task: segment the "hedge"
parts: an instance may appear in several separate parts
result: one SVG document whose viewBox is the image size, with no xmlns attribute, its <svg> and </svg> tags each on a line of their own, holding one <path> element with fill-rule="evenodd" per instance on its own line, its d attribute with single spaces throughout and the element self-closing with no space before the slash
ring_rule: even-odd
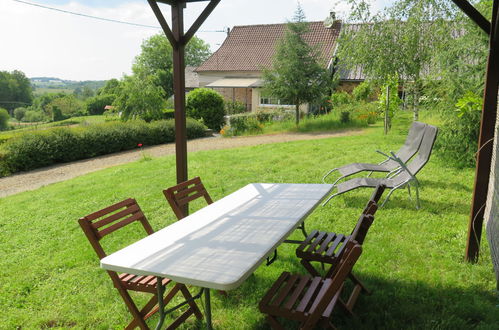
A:
<svg viewBox="0 0 499 330">
<path fill-rule="evenodd" d="M 139 143 L 145 146 L 166 143 L 174 141 L 174 120 L 162 120 L 150 123 L 146 123 L 142 121 L 114 122 L 92 125 L 87 127 L 65 128 L 56 128 L 47 130 L 24 133 L 9 140 L 2 145 L 2 154 L 0 154 L 0 177 L 17 172 L 30 170 L 57 163 L 79 160 L 107 154 L 136 148 Z M 187 119 L 187 138 L 204 137 L 206 128 L 204 125 L 192 119 Z"/>
</svg>

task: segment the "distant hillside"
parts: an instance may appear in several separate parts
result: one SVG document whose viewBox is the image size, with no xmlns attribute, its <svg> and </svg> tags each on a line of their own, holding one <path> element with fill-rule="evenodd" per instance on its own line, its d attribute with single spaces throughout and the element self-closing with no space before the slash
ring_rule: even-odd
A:
<svg viewBox="0 0 499 330">
<path fill-rule="evenodd" d="M 97 81 L 79 81 L 63 80 L 58 78 L 50 77 L 31 77 L 30 80 L 32 85 L 35 89 L 35 94 L 38 94 L 46 92 L 58 92 L 63 91 L 68 93 L 72 93 L 77 88 L 83 89 L 85 86 L 95 91 L 100 88 L 103 87 L 106 81 L 105 80 Z"/>
</svg>

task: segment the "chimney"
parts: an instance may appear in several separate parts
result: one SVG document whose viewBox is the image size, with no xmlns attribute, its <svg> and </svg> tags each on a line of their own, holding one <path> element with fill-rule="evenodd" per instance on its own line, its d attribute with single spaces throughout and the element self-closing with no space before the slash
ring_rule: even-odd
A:
<svg viewBox="0 0 499 330">
<path fill-rule="evenodd" d="M 335 12 L 331 10 L 328 17 L 324 20 L 324 27 L 327 28 L 332 28 L 333 25 L 336 19 L 336 14 Z"/>
</svg>

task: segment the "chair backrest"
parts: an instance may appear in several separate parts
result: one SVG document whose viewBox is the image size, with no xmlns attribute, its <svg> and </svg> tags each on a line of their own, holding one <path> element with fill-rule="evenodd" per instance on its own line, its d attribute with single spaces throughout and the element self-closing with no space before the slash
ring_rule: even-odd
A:
<svg viewBox="0 0 499 330">
<path fill-rule="evenodd" d="M 364 241 L 370 227 L 374 221 L 374 216 L 371 214 L 362 214 L 352 232 L 349 239 L 351 241 L 355 241 L 359 244 L 362 245 Z M 375 208 L 377 209 L 377 204 L 374 204 Z"/>
<path fill-rule="evenodd" d="M 429 160 L 431 155 L 432 150 L 437 137 L 438 129 L 437 127 L 430 125 L 426 125 L 425 132 L 418 153 L 414 159 L 410 163 L 407 167 L 412 174 L 415 175 L 424 167 Z"/>
<path fill-rule="evenodd" d="M 321 317 L 324 311 L 331 302 L 333 298 L 343 286 L 344 283 L 347 277 L 351 272 L 355 264 L 362 252 L 361 246 L 355 242 L 349 241 L 346 246 L 343 254 L 332 277 L 324 279 L 324 285 L 316 297 L 313 304 L 310 309 L 310 313 L 302 328 L 303 329 L 313 329 Z"/>
<path fill-rule="evenodd" d="M 178 219 L 179 220 L 187 216 L 183 210 L 183 206 L 194 200 L 203 196 L 206 201 L 209 204 L 213 203 L 213 201 L 205 188 L 199 177 L 194 178 L 176 185 L 162 191 Z"/>
<path fill-rule="evenodd" d="M 409 131 L 404 144 L 396 153 L 397 157 L 401 159 L 405 163 L 413 157 L 417 153 L 419 148 L 420 148 L 427 124 L 415 121 L 414 121 L 409 129 Z M 394 160 L 390 160 L 385 164 L 389 167 L 399 167 L 398 163 Z"/>
<path fill-rule="evenodd" d="M 107 255 L 99 241 L 105 236 L 136 221 L 140 222 L 148 235 L 152 234 L 154 232 L 150 224 L 143 213 L 135 199 L 130 198 L 88 215 L 79 219 L 79 223 L 95 251 L 100 259 L 104 258 Z"/>
<path fill-rule="evenodd" d="M 379 184 L 375 189 L 370 198 L 370 201 L 374 201 L 374 202 L 378 203 L 386 188 L 386 185 L 382 184 Z"/>
</svg>

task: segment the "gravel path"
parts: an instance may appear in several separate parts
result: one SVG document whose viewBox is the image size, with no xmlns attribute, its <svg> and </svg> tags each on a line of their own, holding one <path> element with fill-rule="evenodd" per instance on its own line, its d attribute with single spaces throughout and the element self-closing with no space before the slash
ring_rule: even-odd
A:
<svg viewBox="0 0 499 330">
<path fill-rule="evenodd" d="M 141 158 L 141 153 L 138 149 L 122 152 L 64 164 L 60 164 L 24 173 L 16 174 L 8 177 L 0 178 L 0 198 L 29 190 L 33 190 L 49 184 L 66 180 L 95 171 L 114 166 L 138 160 Z M 188 141 L 188 152 L 203 150 L 225 149 L 264 144 L 279 143 L 300 140 L 320 139 L 347 135 L 360 134 L 361 130 L 349 130 L 345 131 L 332 133 L 301 133 L 264 135 L 240 137 L 224 138 L 217 136 L 198 139 Z M 175 145 L 172 143 L 161 145 L 143 148 L 144 152 L 154 157 L 158 157 L 173 154 L 175 153 Z"/>
</svg>

